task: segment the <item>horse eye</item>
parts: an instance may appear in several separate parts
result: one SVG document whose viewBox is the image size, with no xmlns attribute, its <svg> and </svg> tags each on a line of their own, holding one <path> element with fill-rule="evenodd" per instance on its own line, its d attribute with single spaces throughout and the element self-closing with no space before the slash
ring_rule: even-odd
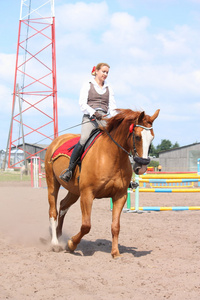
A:
<svg viewBox="0 0 200 300">
<path fill-rule="evenodd" d="M 138 136 L 138 135 L 134 138 L 138 141 L 142 140 L 141 139 L 141 136 Z"/>
</svg>

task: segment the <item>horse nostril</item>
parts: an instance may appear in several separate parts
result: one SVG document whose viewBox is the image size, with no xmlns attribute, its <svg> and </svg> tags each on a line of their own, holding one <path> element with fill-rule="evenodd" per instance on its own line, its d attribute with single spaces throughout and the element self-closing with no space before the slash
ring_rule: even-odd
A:
<svg viewBox="0 0 200 300">
<path fill-rule="evenodd" d="M 134 168 L 134 170 L 135 174 L 139 175 L 139 172 L 141 168 L 142 167 L 138 166 Z"/>
</svg>

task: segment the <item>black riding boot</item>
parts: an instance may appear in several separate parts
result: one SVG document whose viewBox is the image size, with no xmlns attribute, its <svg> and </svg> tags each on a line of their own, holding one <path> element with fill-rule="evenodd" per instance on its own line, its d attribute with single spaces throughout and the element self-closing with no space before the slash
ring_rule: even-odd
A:
<svg viewBox="0 0 200 300">
<path fill-rule="evenodd" d="M 74 170 L 79 159 L 83 151 L 84 146 L 82 145 L 78 142 L 75 147 L 72 153 L 70 160 L 68 169 L 65 171 L 66 172 L 62 174 L 58 177 L 61 178 L 63 180 L 67 182 L 71 180 L 73 171 Z"/>
</svg>

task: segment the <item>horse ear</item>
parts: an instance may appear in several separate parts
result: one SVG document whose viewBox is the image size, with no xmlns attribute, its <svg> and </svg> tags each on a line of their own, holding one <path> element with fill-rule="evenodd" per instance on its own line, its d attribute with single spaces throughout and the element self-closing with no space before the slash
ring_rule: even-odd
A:
<svg viewBox="0 0 200 300">
<path fill-rule="evenodd" d="M 157 111 L 156 109 L 156 112 L 150 117 L 150 121 L 153 123 L 154 120 L 158 117 L 160 110 L 159 108 Z"/>
<path fill-rule="evenodd" d="M 137 120 L 138 125 L 140 122 L 141 124 L 143 120 L 145 115 L 145 114 L 144 110 L 143 112 L 141 112 Z"/>
</svg>

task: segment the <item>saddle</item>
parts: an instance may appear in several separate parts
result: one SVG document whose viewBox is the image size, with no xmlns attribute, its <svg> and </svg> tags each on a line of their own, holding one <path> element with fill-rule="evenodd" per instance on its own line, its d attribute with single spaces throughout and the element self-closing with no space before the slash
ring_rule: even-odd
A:
<svg viewBox="0 0 200 300">
<path fill-rule="evenodd" d="M 66 156 L 70 158 L 74 148 L 79 141 L 80 139 L 80 137 L 76 137 L 74 138 L 69 140 L 62 145 L 57 149 L 56 149 L 51 158 L 51 161 L 55 161 L 58 157 L 62 156 Z M 102 133 L 102 131 L 98 128 L 97 128 L 93 130 L 90 135 L 84 146 L 84 150 L 80 160 L 79 163 L 81 162 L 89 150 L 98 138 Z"/>
</svg>

